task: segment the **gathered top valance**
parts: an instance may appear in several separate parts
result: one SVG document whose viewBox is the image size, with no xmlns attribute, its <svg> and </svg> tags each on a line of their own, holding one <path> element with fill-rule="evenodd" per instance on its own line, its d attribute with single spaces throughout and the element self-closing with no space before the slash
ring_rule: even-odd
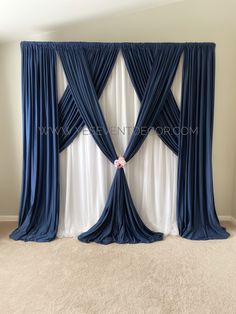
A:
<svg viewBox="0 0 236 314">
<path fill-rule="evenodd" d="M 166 42 L 160 43 L 153 43 L 149 42 L 145 43 L 136 42 L 138 43 L 124 42 L 45 42 L 25 41 L 21 41 L 21 48 L 28 47 L 42 47 L 54 49 L 59 48 L 64 48 L 66 49 L 72 47 L 91 48 L 97 48 L 112 47 L 120 49 L 132 48 L 133 49 L 137 48 L 138 49 L 142 48 L 155 49 L 160 48 L 164 49 L 166 47 L 178 47 L 182 46 L 184 48 L 199 47 L 210 46 L 215 47 L 215 43 L 211 42 L 207 42 L 197 43 L 199 42 L 171 43 Z"/>
</svg>

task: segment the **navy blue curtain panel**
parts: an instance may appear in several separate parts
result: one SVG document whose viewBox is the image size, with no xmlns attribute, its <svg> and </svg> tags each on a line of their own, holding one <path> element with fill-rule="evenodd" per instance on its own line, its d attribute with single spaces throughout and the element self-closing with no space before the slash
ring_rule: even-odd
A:
<svg viewBox="0 0 236 314">
<path fill-rule="evenodd" d="M 86 50 L 80 45 L 75 44 L 71 45 L 57 44 L 57 51 L 60 57 L 65 73 L 66 77 L 74 99 L 81 116 L 94 138 L 97 144 L 108 159 L 113 162 L 117 158 L 113 144 L 109 134 L 107 126 L 100 107 L 89 65 L 87 58 Z M 117 49 L 113 49 L 109 45 L 103 48 L 104 53 L 100 55 L 105 62 L 105 59 L 111 68 L 117 55 Z M 103 68 L 100 71 L 104 71 L 104 75 L 110 72 Z"/>
<path fill-rule="evenodd" d="M 215 44 L 203 44 L 201 45 L 188 45 L 185 49 L 183 72 L 182 105 L 181 106 L 181 129 L 184 134 L 180 136 L 178 174 L 177 211 L 179 232 L 181 236 L 190 239 L 198 240 L 213 239 L 223 239 L 229 236 L 225 229 L 220 226 L 219 221 L 216 214 L 214 202 L 212 176 L 212 144 L 213 122 L 214 100 L 215 57 Z"/>
<path fill-rule="evenodd" d="M 143 223 L 133 203 L 123 167 L 138 151 L 152 127 L 161 138 L 178 157 L 178 179 L 177 218 L 180 235 L 189 239 L 201 240 L 226 238 L 230 235 L 220 225 L 215 211 L 212 178 L 211 154 L 214 100 L 214 44 L 208 43 L 158 44 L 126 43 L 46 43 L 22 42 L 22 76 L 24 157 L 22 193 L 18 228 L 11 234 L 11 238 L 16 240 L 49 241 L 56 237 L 59 212 L 59 183 L 58 164 L 59 152 L 69 145 L 85 125 L 91 130 L 91 134 L 101 150 L 117 169 L 102 215 L 94 226 L 79 236 L 80 241 L 107 244 L 114 242 L 121 243 L 148 243 L 163 240 L 163 234 L 149 229 Z M 129 143 L 123 157 L 117 155 L 99 104 L 99 99 L 111 72 L 119 51 L 122 52 L 129 74 L 141 103 L 140 111 Z M 181 112 L 170 89 L 172 85 L 181 55 L 184 56 Z M 57 102 L 56 72 L 56 52 L 61 60 L 68 81 L 68 85 L 58 105 Z M 164 128 L 169 128 L 170 132 L 158 132 Z M 179 128 L 179 133 L 171 132 L 175 128 Z M 147 132 L 140 132 L 143 128 Z"/>
<path fill-rule="evenodd" d="M 62 126 L 59 130 L 59 148 L 60 152 L 70 145 L 71 143 L 85 125 L 79 111 L 72 94 L 71 90 L 68 85 L 59 103 L 59 125 Z M 92 45 L 87 47 L 86 51 L 84 51 L 86 55 L 87 65 L 89 69 L 92 81 L 94 85 L 95 90 L 99 99 L 108 79 L 111 71 L 115 62 L 118 51 L 118 49 L 112 50 L 110 49 L 104 50 L 102 45 L 98 45 L 94 46 Z M 111 52 L 110 56 L 107 55 Z"/>
<path fill-rule="evenodd" d="M 155 46 L 149 44 L 138 47 L 134 46 L 128 47 L 123 45 L 122 51 L 125 62 L 132 82 L 136 92 L 139 98 L 140 102 L 142 102 L 145 91 L 150 75 L 154 60 Z M 171 88 L 166 97 L 165 103 L 153 126 L 157 133 L 166 145 L 176 154 L 178 154 L 178 139 L 177 132 L 173 132 L 174 128 L 179 125 L 180 112 L 172 93 Z M 169 127 L 170 132 L 167 132 Z"/>
<path fill-rule="evenodd" d="M 23 138 L 23 176 L 21 201 L 19 215 L 19 226 L 10 236 L 13 240 L 38 241 L 42 242 L 52 240 L 56 237 L 58 221 L 59 203 L 58 138 L 54 131 L 58 126 L 57 107 L 56 68 L 56 52 L 45 44 L 36 45 L 28 43 L 29 44 L 22 44 L 22 84 Z"/>
<path fill-rule="evenodd" d="M 135 127 L 139 130 L 144 127 L 147 129 L 154 127 L 162 112 L 173 82 L 180 58 L 184 48 L 184 45 L 166 44 L 164 46 L 160 44 L 155 46 L 154 55 L 154 59 L 152 67 L 141 102 L 141 106 Z M 131 139 L 124 156 L 127 161 L 132 158 L 139 149 L 149 132 L 133 132 Z M 133 53 L 133 62 L 138 63 L 137 55 Z M 125 62 L 129 63 L 128 58 Z M 151 49 L 152 45 L 150 45 Z"/>
</svg>

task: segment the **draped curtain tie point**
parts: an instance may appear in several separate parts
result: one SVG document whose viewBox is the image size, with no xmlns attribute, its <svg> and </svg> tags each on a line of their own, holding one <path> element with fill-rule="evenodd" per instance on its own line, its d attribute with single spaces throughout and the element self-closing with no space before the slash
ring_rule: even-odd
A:
<svg viewBox="0 0 236 314">
<path fill-rule="evenodd" d="M 115 168 L 122 168 L 126 165 L 126 161 L 125 161 L 124 157 L 120 156 L 119 158 L 114 161 L 114 164 Z"/>
</svg>

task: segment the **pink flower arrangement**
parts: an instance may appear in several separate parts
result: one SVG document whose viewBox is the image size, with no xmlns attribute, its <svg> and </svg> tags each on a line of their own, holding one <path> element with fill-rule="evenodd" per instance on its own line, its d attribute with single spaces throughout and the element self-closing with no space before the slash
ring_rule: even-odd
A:
<svg viewBox="0 0 236 314">
<path fill-rule="evenodd" d="M 119 158 L 114 161 L 114 166 L 117 168 L 123 168 L 125 166 L 126 162 L 124 158 L 120 156 Z"/>
</svg>

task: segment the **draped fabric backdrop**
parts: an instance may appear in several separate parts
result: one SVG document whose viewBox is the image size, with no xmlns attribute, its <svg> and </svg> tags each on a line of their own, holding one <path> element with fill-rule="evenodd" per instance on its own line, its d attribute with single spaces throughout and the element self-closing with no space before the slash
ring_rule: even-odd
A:
<svg viewBox="0 0 236 314">
<path fill-rule="evenodd" d="M 84 128 L 71 144 L 60 154 L 60 215 L 58 233 L 58 237 L 69 236 L 75 237 L 92 227 L 99 218 L 106 201 L 115 172 L 115 168 L 103 155 L 86 128 Z M 177 157 L 152 130 L 136 156 L 130 162 L 125 171 L 128 183 L 134 203 L 142 220 L 150 229 L 168 234 L 178 235 L 176 215 Z M 131 81 L 121 53 L 120 52 L 100 99 L 101 108 L 108 126 L 112 132 L 111 137 L 117 152 L 122 156 L 127 145 L 140 108 L 140 103 Z M 179 66 L 172 88 L 173 94 L 180 105 L 181 86 L 182 62 Z M 68 84 L 59 61 L 58 72 L 59 100 Z"/>
<path fill-rule="evenodd" d="M 79 240 L 86 242 L 94 241 L 105 245 L 112 242 L 123 243 L 147 243 L 163 239 L 163 233 L 177 234 L 177 224 L 180 236 L 192 239 L 223 239 L 230 235 L 220 226 L 215 209 L 213 192 L 211 154 L 214 102 L 214 79 L 215 45 L 211 43 L 182 44 L 80 43 L 40 43 L 22 42 L 22 86 L 24 159 L 22 193 L 18 228 L 11 234 L 11 238 L 18 240 L 49 241 L 58 236 L 74 236 L 79 234 Z M 173 83 L 181 57 L 183 57 L 183 75 L 180 111 L 173 93 Z M 56 54 L 59 56 L 68 84 L 58 104 L 56 71 L 57 67 Z M 113 136 L 109 126 L 123 126 L 124 123 L 134 125 L 132 132 L 123 136 Z M 127 163 L 124 167 L 114 169 L 113 163 L 121 154 Z M 165 127 L 171 131 L 158 134 L 153 131 Z M 177 160 L 178 158 L 177 193 L 175 191 Z M 89 135 L 84 135 L 85 127 L 91 131 Z M 59 176 L 59 152 L 61 152 L 60 163 L 61 172 Z M 176 128 L 180 129 L 180 133 L 172 132 Z M 112 81 L 117 85 L 112 90 Z M 175 203 L 175 192 L 178 198 Z M 147 132 L 139 132 L 143 128 Z"/>
</svg>

